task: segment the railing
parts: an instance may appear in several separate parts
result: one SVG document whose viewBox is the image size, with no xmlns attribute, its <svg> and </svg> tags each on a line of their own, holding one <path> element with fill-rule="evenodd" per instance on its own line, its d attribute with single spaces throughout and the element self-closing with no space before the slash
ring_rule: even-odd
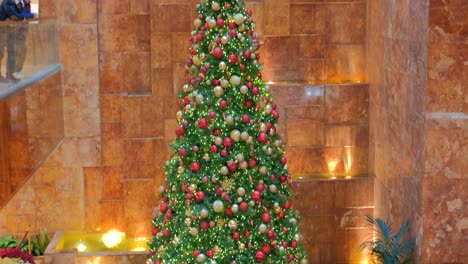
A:
<svg viewBox="0 0 468 264">
<path fill-rule="evenodd" d="M 56 40 L 56 33 L 55 20 L 52 18 L 39 18 L 23 21 L 11 21 L 11 20 L 0 22 L 0 100 L 3 99 L 16 92 L 59 70 Z"/>
<path fill-rule="evenodd" d="M 2 77 L 0 81 L 0 207 L 7 202 L 10 198 L 26 181 L 32 174 L 47 158 L 59 144 L 63 138 L 64 133 L 62 92 L 60 71 L 61 66 L 57 63 L 56 32 L 54 19 L 37 19 L 17 22 L 9 21 L 0 23 L 0 52 L 1 64 L 0 73 Z"/>
</svg>

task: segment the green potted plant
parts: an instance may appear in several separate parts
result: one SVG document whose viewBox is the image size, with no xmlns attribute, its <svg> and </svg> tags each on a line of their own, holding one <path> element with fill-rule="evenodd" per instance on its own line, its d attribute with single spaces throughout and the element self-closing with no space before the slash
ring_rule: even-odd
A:
<svg viewBox="0 0 468 264">
<path fill-rule="evenodd" d="M 31 240 L 32 242 L 32 252 L 35 257 L 34 257 L 36 264 L 38 264 L 45 263 L 44 256 L 44 254 L 51 240 L 51 235 L 47 233 L 44 229 L 40 229 L 38 233 L 34 236 L 33 236 Z"/>
<path fill-rule="evenodd" d="M 409 236 L 409 229 L 407 221 L 401 224 L 398 232 L 394 234 L 388 222 L 378 218 L 368 215 L 366 215 L 367 220 L 373 228 L 372 237 L 360 245 L 361 251 L 367 251 L 370 256 L 371 263 L 394 264 L 407 264 L 412 263 L 411 256 L 415 246 L 414 241 Z"/>
</svg>

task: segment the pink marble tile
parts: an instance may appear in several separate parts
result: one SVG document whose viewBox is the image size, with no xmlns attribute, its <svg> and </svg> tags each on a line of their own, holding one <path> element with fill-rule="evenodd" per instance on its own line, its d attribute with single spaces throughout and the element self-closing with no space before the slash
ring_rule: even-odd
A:
<svg viewBox="0 0 468 264">
<path fill-rule="evenodd" d="M 326 27 L 327 41 L 328 44 L 349 44 L 364 43 L 366 34 L 366 3 L 342 3 L 340 4 L 331 4 L 327 5 L 327 23 Z"/>
<path fill-rule="evenodd" d="M 125 181 L 124 189 L 125 201 L 125 218 L 127 235 L 131 237 L 144 237 L 150 235 L 151 226 L 151 222 L 147 220 L 151 215 L 155 205 L 153 201 L 153 179 L 149 180 L 143 180 Z"/>
<path fill-rule="evenodd" d="M 321 34 L 325 33 L 326 27 L 326 23 L 327 11 L 326 6 L 305 3 L 303 4 L 291 4 L 291 17 L 294 19 L 291 19 L 291 34 Z M 309 26 L 303 26 L 307 24 Z"/>
</svg>

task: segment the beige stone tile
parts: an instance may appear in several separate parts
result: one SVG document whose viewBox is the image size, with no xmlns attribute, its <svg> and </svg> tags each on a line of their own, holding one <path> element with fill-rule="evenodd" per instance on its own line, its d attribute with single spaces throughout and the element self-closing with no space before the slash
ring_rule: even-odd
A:
<svg viewBox="0 0 468 264">
<path fill-rule="evenodd" d="M 125 191 L 125 218 L 127 235 L 133 237 L 147 236 L 150 234 L 151 226 L 151 222 L 146 219 L 151 216 L 154 204 L 153 201 L 153 179 L 149 180 L 141 180 L 125 181 L 124 189 Z"/>
<path fill-rule="evenodd" d="M 58 37 L 60 40 L 58 47 L 59 57 L 60 61 L 64 67 L 77 67 L 77 61 L 79 63 L 80 68 L 85 69 L 89 67 L 94 67 L 98 66 L 97 45 L 97 29 L 96 25 L 65 25 L 65 24 L 58 27 Z"/>
</svg>

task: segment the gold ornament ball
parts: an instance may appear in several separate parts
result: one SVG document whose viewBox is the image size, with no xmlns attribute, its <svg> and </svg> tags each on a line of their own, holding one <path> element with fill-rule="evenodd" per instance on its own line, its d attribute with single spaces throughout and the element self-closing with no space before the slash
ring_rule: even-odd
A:
<svg viewBox="0 0 468 264">
<path fill-rule="evenodd" d="M 262 224 L 259 225 L 259 232 L 264 233 L 267 231 L 267 226 L 266 225 L 262 223 Z"/>
<path fill-rule="evenodd" d="M 265 175 L 267 173 L 267 169 L 266 166 L 262 166 L 259 168 L 259 172 L 263 175 Z"/>
<path fill-rule="evenodd" d="M 200 211 L 200 216 L 203 218 L 207 218 L 209 214 L 209 212 L 206 208 L 202 208 Z"/>
<path fill-rule="evenodd" d="M 241 24 L 240 26 L 239 24 L 238 30 L 242 32 L 245 31 L 245 24 Z M 244 40 L 244 37 L 243 38 Z"/>
<path fill-rule="evenodd" d="M 180 166 L 178 168 L 178 173 L 181 174 L 184 172 L 184 167 Z"/>
<path fill-rule="evenodd" d="M 244 196 L 246 191 L 243 187 L 239 187 L 237 190 L 237 194 L 240 196 Z"/>
<path fill-rule="evenodd" d="M 196 101 L 199 103 L 203 102 L 204 97 L 202 96 L 204 95 L 199 94 L 197 95 L 196 96 Z"/>
<path fill-rule="evenodd" d="M 252 199 L 249 203 L 249 204 L 252 208 L 255 204 L 255 203 Z"/>
<path fill-rule="evenodd" d="M 221 61 L 218 66 L 220 70 L 224 70 L 222 71 L 226 70 L 227 65 L 226 64 L 224 61 Z"/>
<path fill-rule="evenodd" d="M 238 86 L 240 84 L 241 80 L 241 78 L 240 77 L 236 75 L 233 75 L 231 76 L 229 81 L 232 86 Z"/>
<path fill-rule="evenodd" d="M 248 93 L 248 87 L 246 85 L 242 85 L 240 88 L 240 92 L 245 95 L 246 94 Z"/>
<path fill-rule="evenodd" d="M 161 185 L 158 190 L 161 194 L 162 193 L 165 191 L 165 186 Z"/>
<path fill-rule="evenodd" d="M 237 213 L 239 210 L 239 206 L 237 204 L 233 204 L 231 208 L 233 213 Z"/>
<path fill-rule="evenodd" d="M 215 11 L 219 11 L 220 9 L 220 4 L 217 2 L 213 2 L 212 5 L 212 10 Z"/>
<path fill-rule="evenodd" d="M 299 234 L 295 234 L 294 237 L 294 238 L 296 241 L 300 241 L 301 240 L 301 236 Z"/>
<path fill-rule="evenodd" d="M 178 111 L 176 114 L 176 118 L 179 120 L 182 119 L 183 115 L 182 111 Z"/>
<path fill-rule="evenodd" d="M 194 56 L 193 56 L 192 60 L 194 65 L 195 65 L 199 66 L 201 62 L 200 58 L 196 55 Z"/>
<path fill-rule="evenodd" d="M 215 137 L 214 140 L 215 145 L 219 146 L 223 143 L 223 139 L 220 137 Z"/>
<path fill-rule="evenodd" d="M 183 91 L 186 92 L 188 92 L 190 88 L 191 87 L 187 84 L 186 83 L 183 87 Z"/>
<path fill-rule="evenodd" d="M 228 168 L 226 166 L 222 166 L 224 167 L 221 167 L 220 172 L 222 175 L 227 175 L 229 172 Z"/>
<path fill-rule="evenodd" d="M 236 155 L 236 159 L 239 163 L 240 162 L 244 161 L 244 155 L 241 153 L 240 153 Z"/>
<path fill-rule="evenodd" d="M 280 207 L 275 207 L 274 210 L 275 213 L 278 214 L 280 213 L 281 209 Z"/>
<path fill-rule="evenodd" d="M 273 107 L 269 104 L 268 103 L 265 107 L 265 111 L 267 114 L 271 114 L 272 108 Z"/>
<path fill-rule="evenodd" d="M 229 37 L 227 36 L 222 36 L 221 39 L 221 43 L 224 45 L 228 43 L 229 41 Z"/>
<path fill-rule="evenodd" d="M 237 130 L 232 130 L 234 131 L 231 131 L 230 135 L 231 139 L 232 139 L 236 142 L 237 142 L 241 139 L 240 138 L 241 133 Z"/>
<path fill-rule="evenodd" d="M 272 128 L 269 130 L 269 134 L 272 136 L 276 134 L 275 130 L 276 132 L 276 130 Z"/>
<path fill-rule="evenodd" d="M 234 119 L 233 116 L 229 115 L 225 118 L 226 124 L 231 125 L 234 123 Z"/>
<path fill-rule="evenodd" d="M 242 197 L 238 197 L 237 200 L 238 203 L 241 203 L 243 201 Z"/>
<path fill-rule="evenodd" d="M 274 208 L 278 208 L 279 207 L 279 203 L 277 202 L 274 203 Z"/>
<path fill-rule="evenodd" d="M 202 21 L 201 20 L 197 18 L 197 19 L 194 20 L 194 25 L 197 29 L 198 28 L 202 25 Z"/>
<path fill-rule="evenodd" d="M 241 139 L 245 141 L 247 140 L 249 136 L 248 132 L 245 132 L 245 131 L 241 133 Z"/>
<path fill-rule="evenodd" d="M 194 227 L 193 226 L 190 230 L 190 234 L 195 237 L 196 236 L 198 235 L 198 229 Z"/>
<path fill-rule="evenodd" d="M 267 152 L 268 155 L 271 155 L 272 153 L 272 148 L 268 147 L 266 152 Z"/>
<path fill-rule="evenodd" d="M 190 218 L 186 218 L 184 221 L 184 222 L 186 226 L 190 226 L 191 224 L 191 219 Z"/>
<path fill-rule="evenodd" d="M 198 263 L 202 263 L 205 262 L 206 258 L 206 256 L 202 253 L 200 253 L 196 258 L 196 259 Z"/>
<path fill-rule="evenodd" d="M 216 20 L 212 19 L 209 19 L 208 22 L 209 28 L 211 29 L 215 27 L 216 25 Z"/>
<path fill-rule="evenodd" d="M 269 191 L 272 193 L 276 193 L 277 191 L 277 186 L 275 184 L 271 184 L 269 187 Z"/>
<path fill-rule="evenodd" d="M 213 202 L 213 209 L 214 211 L 219 213 L 224 211 L 224 205 L 222 201 L 218 200 L 217 200 Z"/>
<path fill-rule="evenodd" d="M 253 137 L 251 136 L 250 135 L 246 141 L 247 143 L 252 144 L 253 142 Z"/>
<path fill-rule="evenodd" d="M 270 85 L 265 85 L 265 89 L 267 93 L 269 93 L 271 89 Z"/>
<path fill-rule="evenodd" d="M 239 249 L 242 250 L 246 249 L 245 248 L 245 244 L 244 243 L 240 243 L 239 245 Z"/>
<path fill-rule="evenodd" d="M 300 263 L 301 264 L 306 264 L 309 262 L 305 259 L 302 259 Z"/>
<path fill-rule="evenodd" d="M 188 187 L 191 192 L 196 192 L 197 190 L 197 185 L 195 184 L 190 184 L 190 186 Z"/>
<path fill-rule="evenodd" d="M 251 53 L 250 59 L 254 60 L 255 58 L 256 60 L 256 54 L 255 53 Z"/>
<path fill-rule="evenodd" d="M 229 87 L 229 81 L 225 79 L 222 79 L 220 82 L 222 88 L 225 89 Z"/>
<path fill-rule="evenodd" d="M 229 220 L 228 225 L 228 226 L 233 230 L 237 229 L 237 221 L 233 220 Z"/>
<path fill-rule="evenodd" d="M 275 146 L 278 147 L 280 147 L 282 144 L 282 140 L 276 140 L 275 142 Z"/>
<path fill-rule="evenodd" d="M 224 92 L 221 86 L 215 86 L 213 89 L 214 94 L 218 97 L 221 97 L 222 96 Z"/>
<path fill-rule="evenodd" d="M 212 183 L 216 183 L 217 182 L 217 178 L 216 175 L 212 175 L 211 180 Z"/>
<path fill-rule="evenodd" d="M 244 16 L 241 14 L 239 13 L 234 16 L 234 20 L 237 25 L 241 25 L 244 21 Z"/>
<path fill-rule="evenodd" d="M 296 225 L 297 225 L 297 219 L 295 218 L 291 218 L 289 221 L 291 224 Z"/>
<path fill-rule="evenodd" d="M 248 163 L 246 161 L 242 161 L 241 163 L 240 161 L 240 167 L 242 170 L 246 170 L 248 167 Z"/>
<path fill-rule="evenodd" d="M 262 123 L 260 126 L 260 131 L 265 132 L 267 131 L 267 127 L 265 123 Z"/>
<path fill-rule="evenodd" d="M 188 209 L 185 211 L 185 214 L 187 217 L 191 217 L 192 216 L 192 212 Z"/>
</svg>

